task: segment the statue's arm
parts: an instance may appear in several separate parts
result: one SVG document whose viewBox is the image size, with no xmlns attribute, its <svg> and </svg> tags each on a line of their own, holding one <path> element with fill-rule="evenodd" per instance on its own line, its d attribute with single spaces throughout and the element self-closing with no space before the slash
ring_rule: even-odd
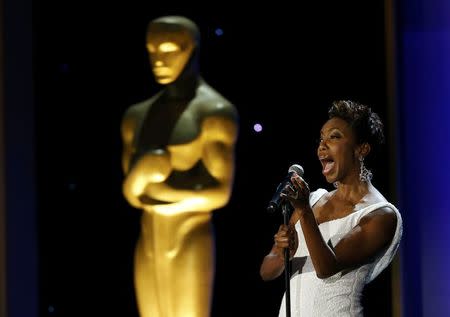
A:
<svg viewBox="0 0 450 317">
<path fill-rule="evenodd" d="M 136 123 L 134 118 L 131 112 L 127 111 L 124 115 L 122 119 L 121 126 L 122 150 L 122 169 L 125 175 L 129 172 L 130 167 L 130 163 L 133 147 L 133 142 L 135 130 Z"/>
<path fill-rule="evenodd" d="M 205 119 L 202 125 L 203 150 L 202 157 L 203 162 L 210 174 L 220 182 L 231 182 L 234 172 L 234 151 L 238 130 L 237 123 L 225 117 L 213 116 Z"/>
<path fill-rule="evenodd" d="M 231 192 L 235 168 L 235 147 L 238 135 L 238 121 L 237 114 L 234 108 L 230 105 L 228 109 L 222 109 L 205 117 L 202 122 L 202 132 L 203 146 L 202 159 L 206 168 L 213 177 L 219 182 L 219 186 L 223 195 L 222 199 L 223 206 L 228 202 Z"/>
<path fill-rule="evenodd" d="M 122 119 L 121 126 L 122 150 L 122 167 L 124 174 L 124 180 L 122 186 L 122 190 L 123 194 L 126 199 L 133 207 L 140 208 L 141 204 L 135 192 L 136 177 L 135 173 L 131 173 L 131 168 L 130 163 L 133 153 L 133 145 L 136 127 L 136 117 L 134 113 L 133 109 L 129 109 L 124 115 Z"/>
</svg>

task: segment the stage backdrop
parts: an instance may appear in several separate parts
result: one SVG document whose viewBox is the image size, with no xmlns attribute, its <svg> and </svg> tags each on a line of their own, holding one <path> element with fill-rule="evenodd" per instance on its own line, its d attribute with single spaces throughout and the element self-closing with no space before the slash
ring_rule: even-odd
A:
<svg viewBox="0 0 450 317">
<path fill-rule="evenodd" d="M 50 0 L 34 3 L 34 45 L 37 141 L 37 161 L 39 252 L 39 298 L 40 316 L 137 316 L 133 286 L 133 254 L 139 229 L 140 212 L 129 207 L 122 195 L 120 120 L 128 106 L 152 95 L 160 88 L 153 80 L 145 47 L 146 24 L 155 17 L 170 14 L 185 15 L 198 23 L 202 35 L 201 68 L 205 80 L 236 105 L 240 115 L 240 128 L 237 147 L 235 184 L 229 204 L 214 213 L 216 244 L 216 274 L 212 316 L 276 316 L 284 287 L 283 278 L 265 284 L 259 277 L 259 264 L 272 245 L 274 233 L 282 221 L 282 214 L 266 214 L 266 206 L 277 186 L 293 163 L 301 164 L 305 170 L 305 177 L 312 188 L 331 187 L 324 182 L 316 155 L 316 141 L 328 107 L 335 99 L 353 99 L 371 105 L 387 123 L 386 56 L 384 2 L 339 1 L 327 3 L 303 3 L 295 7 L 267 5 L 246 9 L 233 2 L 194 3 L 137 1 L 119 2 L 73 2 Z M 389 316 L 391 311 L 390 270 L 386 270 L 367 290 L 364 302 L 369 316 Z M 392 172 L 386 150 L 372 163 L 375 184 L 392 200 L 394 189 L 389 183 Z M 262 132 L 254 131 L 255 124 L 262 125 Z M 385 149 L 392 145 L 388 139 Z"/>
<path fill-rule="evenodd" d="M 443 0 L 410 0 L 398 2 L 397 13 L 397 66 L 398 142 L 399 146 L 398 169 L 400 207 L 403 211 L 405 223 L 404 240 L 401 251 L 402 259 L 401 269 L 402 273 L 403 303 L 404 316 L 450 316 L 450 279 L 449 275 L 450 259 L 449 247 L 450 237 L 450 211 L 449 188 L 450 171 L 447 166 L 450 159 L 448 140 L 450 132 L 450 2 Z"/>
</svg>

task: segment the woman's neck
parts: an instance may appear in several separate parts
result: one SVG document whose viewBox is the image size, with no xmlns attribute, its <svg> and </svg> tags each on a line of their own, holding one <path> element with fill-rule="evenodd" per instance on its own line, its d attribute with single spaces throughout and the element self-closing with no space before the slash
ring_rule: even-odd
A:
<svg viewBox="0 0 450 317">
<path fill-rule="evenodd" d="M 337 199 L 349 202 L 354 205 L 361 201 L 369 192 L 372 185 L 370 181 L 364 182 L 357 178 L 350 181 L 343 182 L 338 184 L 337 190 L 335 191 L 334 195 Z"/>
</svg>

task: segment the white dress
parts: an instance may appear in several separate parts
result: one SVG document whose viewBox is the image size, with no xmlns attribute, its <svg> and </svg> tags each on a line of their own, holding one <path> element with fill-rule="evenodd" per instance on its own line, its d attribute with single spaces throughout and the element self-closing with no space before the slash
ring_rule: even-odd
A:
<svg viewBox="0 0 450 317">
<path fill-rule="evenodd" d="M 299 236 L 299 246 L 292 260 L 290 286 L 291 317 L 308 317 L 315 316 L 319 317 L 363 316 L 363 309 L 361 305 L 361 297 L 364 286 L 378 276 L 391 262 L 398 248 L 402 233 L 402 218 L 397 208 L 388 202 L 380 202 L 358 210 L 344 217 L 319 224 L 319 229 L 325 241 L 334 247 L 344 235 L 357 225 L 361 218 L 374 210 L 387 206 L 393 209 L 397 216 L 397 224 L 394 236 L 390 245 L 377 255 L 374 261 L 349 271 L 340 272 L 326 279 L 319 279 L 316 275 L 299 222 L 295 226 Z M 323 189 L 319 189 L 310 194 L 310 203 L 312 207 L 327 191 Z M 280 317 L 286 316 L 285 293 L 278 313 Z"/>
</svg>

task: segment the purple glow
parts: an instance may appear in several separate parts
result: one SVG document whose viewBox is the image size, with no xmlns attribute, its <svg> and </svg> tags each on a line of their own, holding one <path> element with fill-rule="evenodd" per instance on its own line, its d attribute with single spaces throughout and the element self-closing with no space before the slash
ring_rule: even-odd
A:
<svg viewBox="0 0 450 317">
<path fill-rule="evenodd" d="M 263 131 L 261 130 L 263 129 L 261 124 L 257 123 L 256 123 L 253 128 L 254 128 L 254 131 L 259 133 L 259 132 Z"/>
</svg>

